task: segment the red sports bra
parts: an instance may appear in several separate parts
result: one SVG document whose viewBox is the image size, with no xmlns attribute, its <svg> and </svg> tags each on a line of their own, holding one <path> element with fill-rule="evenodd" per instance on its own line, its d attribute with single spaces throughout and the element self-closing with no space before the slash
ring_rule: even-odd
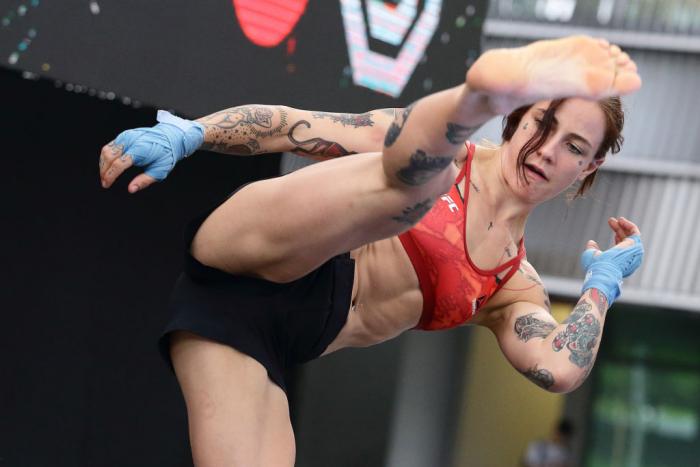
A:
<svg viewBox="0 0 700 467">
<path fill-rule="evenodd" d="M 415 328 L 426 330 L 446 329 L 461 325 L 473 317 L 479 310 L 512 276 L 518 269 L 521 261 L 525 254 L 524 239 L 520 241 L 516 257 L 494 269 L 488 270 L 479 269 L 472 261 L 467 250 L 466 234 L 467 210 L 471 165 L 476 145 L 467 142 L 468 148 L 467 159 L 455 183 L 449 192 L 438 199 L 432 209 L 412 228 L 398 236 L 411 261 L 417 275 L 423 297 L 423 306 L 421 319 Z M 465 176 L 467 180 L 464 202 L 457 187 Z M 509 268 L 511 269 L 501 278 L 497 275 Z"/>
</svg>

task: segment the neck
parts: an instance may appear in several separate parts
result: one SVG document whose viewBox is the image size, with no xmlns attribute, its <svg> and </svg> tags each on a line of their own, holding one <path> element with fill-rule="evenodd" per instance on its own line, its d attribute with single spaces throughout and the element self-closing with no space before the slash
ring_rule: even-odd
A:
<svg viewBox="0 0 700 467">
<path fill-rule="evenodd" d="M 514 238 L 520 237 L 524 232 L 527 219 L 530 214 L 537 204 L 522 199 L 508 182 L 504 174 L 504 167 L 503 146 L 495 148 L 478 147 L 475 157 L 478 161 L 479 174 L 482 179 L 487 196 L 494 213 L 495 221 L 508 227 L 514 234 Z"/>
</svg>

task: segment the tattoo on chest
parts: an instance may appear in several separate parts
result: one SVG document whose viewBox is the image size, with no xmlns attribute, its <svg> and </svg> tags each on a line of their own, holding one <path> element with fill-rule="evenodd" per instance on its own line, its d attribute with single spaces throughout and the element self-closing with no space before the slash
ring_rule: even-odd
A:
<svg viewBox="0 0 700 467">
<path fill-rule="evenodd" d="M 418 222 L 432 207 L 434 200 L 430 198 L 428 198 L 410 207 L 406 207 L 402 212 L 401 215 L 392 217 L 394 221 L 404 224 L 412 225 Z"/>
<path fill-rule="evenodd" d="M 312 117 L 316 119 L 329 119 L 334 123 L 340 123 L 343 127 L 350 126 L 354 128 L 362 127 L 373 126 L 374 122 L 371 117 L 372 113 L 356 114 L 343 114 L 323 112 L 313 112 Z"/>
<path fill-rule="evenodd" d="M 452 144 L 456 145 L 461 144 L 475 131 L 477 127 L 469 127 L 450 122 L 447 122 L 447 131 L 445 135 L 448 141 Z"/>
<path fill-rule="evenodd" d="M 440 172 L 450 164 L 452 158 L 448 156 L 432 156 L 419 149 L 410 156 L 409 165 L 399 170 L 396 174 L 397 178 L 408 185 L 414 186 L 418 186 L 423 184 L 430 180 L 433 176 Z"/>
<path fill-rule="evenodd" d="M 413 108 L 413 104 L 404 109 L 399 117 L 392 122 L 387 132 L 384 143 L 385 146 L 388 147 L 392 146 L 398 138 Z M 396 122 L 397 119 L 400 120 L 400 124 Z"/>
<path fill-rule="evenodd" d="M 480 190 L 478 186 L 471 180 L 470 181 L 470 186 L 473 188 L 476 193 L 480 193 Z"/>
<path fill-rule="evenodd" d="M 514 327 L 514 331 L 519 339 L 526 342 L 532 338 L 538 337 L 543 339 L 549 336 L 556 327 L 554 323 L 536 318 L 535 313 L 531 313 L 517 318 Z"/>
<path fill-rule="evenodd" d="M 592 306 L 590 303 L 584 301 L 579 303 L 574 309 L 571 314 L 565 321 L 567 325 L 566 329 L 558 334 L 552 342 L 553 351 L 559 352 L 566 347 L 571 353 L 568 359 L 580 368 L 584 368 L 593 363 L 594 357 L 593 351 L 601 332 L 601 327 L 600 323 L 591 312 Z"/>
<path fill-rule="evenodd" d="M 310 129 L 311 125 L 307 120 L 300 120 L 293 125 L 289 131 L 288 137 L 291 142 L 297 146 L 292 151 L 322 158 L 334 158 L 353 154 L 357 152 L 349 151 L 336 142 L 331 141 L 318 137 L 300 141 L 294 138 L 293 133 L 301 124 Z"/>
<path fill-rule="evenodd" d="M 554 378 L 551 372 L 542 368 L 538 368 L 536 364 L 534 367 L 521 373 L 535 384 L 545 389 L 549 389 L 555 382 Z"/>
</svg>

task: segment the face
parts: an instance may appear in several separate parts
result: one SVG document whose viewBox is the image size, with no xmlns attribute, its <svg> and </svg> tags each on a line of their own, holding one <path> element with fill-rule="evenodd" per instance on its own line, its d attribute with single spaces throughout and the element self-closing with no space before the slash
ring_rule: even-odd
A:
<svg viewBox="0 0 700 467">
<path fill-rule="evenodd" d="M 573 98 L 563 102 L 556 111 L 554 125 L 547 141 L 525 160 L 525 174 L 529 184 L 522 183 L 517 171 L 517 158 L 520 150 L 535 133 L 549 105 L 549 101 L 539 102 L 533 105 L 521 119 L 519 126 L 510 141 L 504 143 L 503 148 L 502 168 L 505 180 L 513 191 L 528 202 L 537 203 L 554 197 L 571 186 L 576 180 L 582 180 L 601 165 L 604 159 L 594 160 L 594 156 L 603 140 L 605 129 L 605 115 L 597 102 Z"/>
</svg>

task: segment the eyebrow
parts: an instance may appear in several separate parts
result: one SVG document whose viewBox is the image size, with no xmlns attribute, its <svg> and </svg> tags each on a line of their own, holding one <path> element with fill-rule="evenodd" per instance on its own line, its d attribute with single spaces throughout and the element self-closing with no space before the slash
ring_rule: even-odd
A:
<svg viewBox="0 0 700 467">
<path fill-rule="evenodd" d="M 587 139 L 580 135 L 576 133 L 571 132 L 567 136 L 571 138 L 575 139 L 585 144 L 591 148 L 593 148 L 593 146 Z M 536 111 L 540 112 L 543 116 L 546 111 L 547 110 L 542 108 L 537 108 Z M 553 116 L 553 121 L 555 126 L 557 126 L 559 122 L 555 116 Z"/>
</svg>

